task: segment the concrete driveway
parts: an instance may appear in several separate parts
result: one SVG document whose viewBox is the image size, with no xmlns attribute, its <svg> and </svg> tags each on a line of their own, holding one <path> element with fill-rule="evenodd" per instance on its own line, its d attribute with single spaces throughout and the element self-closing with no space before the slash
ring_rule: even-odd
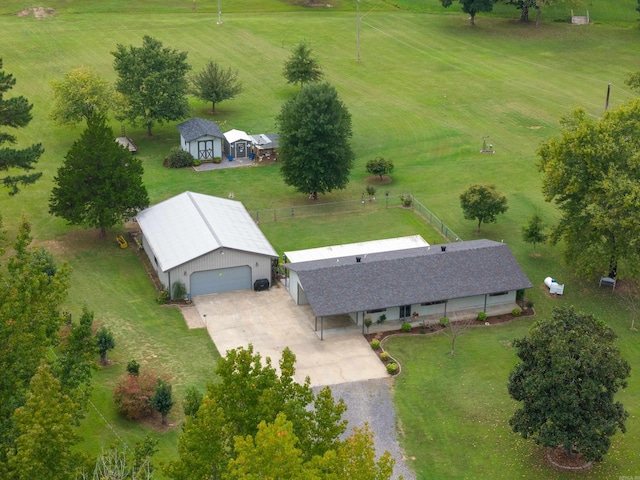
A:
<svg viewBox="0 0 640 480">
<path fill-rule="evenodd" d="M 389 377 L 386 370 L 358 329 L 333 330 L 329 333 L 325 331 L 324 341 L 320 339 L 314 329 L 314 317 L 310 307 L 296 305 L 284 287 L 277 285 L 266 291 L 258 292 L 246 290 L 193 297 L 194 304 L 220 354 L 225 355 L 226 351 L 240 346 L 247 347 L 250 343 L 263 358 L 270 357 L 273 365 L 277 367 L 283 349 L 288 347 L 296 354 L 296 369 L 295 380 L 301 384 L 308 375 L 312 386 L 321 386 Z"/>
</svg>

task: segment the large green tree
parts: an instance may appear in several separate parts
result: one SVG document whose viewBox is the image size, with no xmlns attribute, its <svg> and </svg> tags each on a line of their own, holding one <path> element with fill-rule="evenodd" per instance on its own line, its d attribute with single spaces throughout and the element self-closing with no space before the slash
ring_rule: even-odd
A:
<svg viewBox="0 0 640 480">
<path fill-rule="evenodd" d="M 311 195 L 316 200 L 318 193 L 330 192 L 334 189 L 342 189 L 346 187 L 355 156 L 349 142 L 352 135 L 351 116 L 334 87 L 327 83 L 314 83 L 304 87 L 295 98 L 285 103 L 277 119 L 280 129 L 280 145 L 281 173 L 286 184 L 293 186 L 300 192 Z"/>
<path fill-rule="evenodd" d="M 536 20 L 536 27 L 538 26 L 542 10 L 543 7 L 550 6 L 565 1 L 563 0 L 508 0 L 504 2 L 509 5 L 515 5 L 521 12 L 520 21 L 525 23 L 529 22 L 529 13 L 531 9 L 535 9 L 537 11 Z"/>
<path fill-rule="evenodd" d="M 290 56 L 284 64 L 283 74 L 289 84 L 299 83 L 301 88 L 306 84 L 319 81 L 323 76 L 322 70 L 317 60 L 313 57 L 311 48 L 307 46 L 304 42 L 301 42 L 294 47 Z"/>
<path fill-rule="evenodd" d="M 8 474 L 5 478 L 12 480 L 53 479 L 60 480 L 71 480 L 75 478 L 82 464 L 82 457 L 72 447 L 78 443 L 80 439 L 74 431 L 73 420 L 78 407 L 64 391 L 59 380 L 54 376 L 48 364 L 42 363 L 31 380 L 25 404 L 17 409 L 14 415 L 18 436 L 8 455 Z"/>
<path fill-rule="evenodd" d="M 489 12 L 493 10 L 493 5 L 498 0 L 457 0 L 462 6 L 462 11 L 470 15 L 470 24 L 475 26 L 475 17 L 477 13 L 484 12 Z M 447 8 L 452 4 L 454 0 L 440 0 L 443 7 Z"/>
<path fill-rule="evenodd" d="M 251 344 L 247 349 L 241 348 L 228 351 L 226 357 L 220 359 L 216 368 L 217 382 L 208 386 L 207 392 L 196 415 L 186 419 L 183 435 L 179 438 L 179 459 L 171 464 L 167 470 L 171 478 L 178 479 L 220 478 L 227 469 L 229 461 L 237 455 L 233 447 L 235 437 L 256 436 L 260 422 L 273 423 L 281 412 L 292 424 L 294 433 L 298 439 L 297 447 L 302 453 L 302 461 L 309 461 L 316 455 L 322 456 L 327 451 L 338 447 L 340 435 L 346 430 L 346 422 L 341 419 L 346 407 L 342 401 L 335 402 L 328 387 L 315 394 L 311 389 L 308 377 L 303 385 L 294 381 L 295 367 L 295 356 L 287 347 L 283 352 L 279 365 L 280 374 L 267 358 L 263 365 L 261 355 L 254 353 Z"/>
<path fill-rule="evenodd" d="M 99 228 L 102 235 L 106 235 L 106 229 L 121 223 L 149 205 L 148 193 L 142 182 L 143 167 L 142 162 L 114 140 L 113 132 L 101 115 L 94 115 L 88 119 L 87 126 L 80 139 L 74 142 L 56 176 L 49 204 L 50 213 L 65 219 L 71 224 Z"/>
<path fill-rule="evenodd" d="M 70 270 L 65 263 L 52 269 L 50 261 L 41 254 L 41 250 L 31 246 L 30 226 L 26 219 L 22 219 L 12 253 L 5 256 L 4 241 L 0 241 L 0 340 L 0 414 L 0 477 L 2 477 L 2 467 L 5 463 L 7 450 L 12 446 L 16 436 L 15 422 L 13 416 L 15 410 L 24 404 L 28 387 L 31 380 L 42 360 L 50 356 L 50 347 L 56 347 L 59 339 L 59 330 L 65 319 L 60 313 L 60 306 L 66 298 L 69 286 Z"/>
<path fill-rule="evenodd" d="M 0 59 L 0 127 L 19 128 L 27 127 L 32 118 L 31 112 L 33 105 L 29 104 L 27 99 L 23 96 L 4 98 L 5 94 L 16 84 L 16 79 L 10 74 L 5 73 L 2 69 L 2 59 Z M 41 143 L 35 144 L 20 150 L 9 147 L 5 144 L 16 144 L 16 135 L 0 131 L 0 172 L 19 170 L 29 172 L 34 169 L 34 165 L 44 152 Z M 33 183 L 41 177 L 41 172 L 33 173 L 13 173 L 0 177 L 2 184 L 9 189 L 9 195 L 15 195 L 19 190 L 19 185 L 25 186 Z"/>
<path fill-rule="evenodd" d="M 162 124 L 166 121 L 175 121 L 185 118 L 190 111 L 187 98 L 188 88 L 187 74 L 190 69 L 187 59 L 187 53 L 163 47 L 162 42 L 149 36 L 143 36 L 143 47 L 125 46 L 118 44 L 114 53 L 114 69 L 117 73 L 116 90 L 124 96 L 125 104 L 120 117 L 135 124 L 139 123 L 146 127 L 148 136 L 152 136 L 152 128 L 156 123 Z"/>
<path fill-rule="evenodd" d="M 554 243 L 564 239 L 566 260 L 582 276 L 605 275 L 615 277 L 619 266 L 624 266 L 627 273 L 632 272 L 640 262 L 640 150 L 640 97 L 612 110 L 608 110 L 601 118 L 593 119 L 581 108 L 561 119 L 561 135 L 542 144 L 538 151 L 539 159 L 538 168 L 543 174 L 543 193 L 547 201 L 556 203 L 562 215 L 558 223 L 552 230 L 550 239 Z"/>
<path fill-rule="evenodd" d="M 509 394 L 522 405 L 509 421 L 512 429 L 526 438 L 533 438 L 538 444 L 553 448 L 560 446 L 570 455 L 580 452 L 586 460 L 601 460 L 610 447 L 610 438 L 619 429 L 625 432 L 625 421 L 628 415 L 621 403 L 614 400 L 616 392 L 627 385 L 626 380 L 630 373 L 630 366 L 622 357 L 614 343 L 617 336 L 611 328 L 591 315 L 576 312 L 573 306 L 555 307 L 551 320 L 537 320 L 531 328 L 527 337 L 513 341 L 520 361 L 510 373 L 508 385 Z"/>
<path fill-rule="evenodd" d="M 242 91 L 242 84 L 238 78 L 238 71 L 229 67 L 225 69 L 217 63 L 213 61 L 209 61 L 201 71 L 195 74 L 190 77 L 190 93 L 202 100 L 211 102 L 212 106 L 212 113 L 215 113 L 215 105 L 225 100 L 232 99 Z"/>
<path fill-rule="evenodd" d="M 97 73 L 92 67 L 83 66 L 65 73 L 63 80 L 54 80 L 50 81 L 54 99 L 54 107 L 51 113 L 52 119 L 57 123 L 63 125 L 74 125 L 86 120 L 95 114 L 106 115 L 114 106 L 117 97 L 111 84 Z"/>
<path fill-rule="evenodd" d="M 465 219 L 472 220 L 478 220 L 476 233 L 480 233 L 481 223 L 495 223 L 497 215 L 507 211 L 507 200 L 505 196 L 497 192 L 494 185 L 489 185 L 475 184 L 467 188 L 460 196 L 461 206 Z"/>
</svg>

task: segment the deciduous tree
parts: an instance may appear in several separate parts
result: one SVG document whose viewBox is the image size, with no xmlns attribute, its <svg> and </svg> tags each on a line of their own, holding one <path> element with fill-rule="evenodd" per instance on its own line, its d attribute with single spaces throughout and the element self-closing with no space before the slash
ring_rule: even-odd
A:
<svg viewBox="0 0 640 480">
<path fill-rule="evenodd" d="M 264 365 L 259 354 L 254 354 L 251 344 L 247 349 L 240 348 L 228 351 L 225 358 L 220 359 L 215 371 L 220 382 L 209 385 L 204 399 L 195 417 L 188 417 L 185 423 L 184 432 L 179 441 L 179 460 L 170 465 L 167 471 L 174 479 L 195 479 L 207 475 L 212 478 L 221 478 L 222 472 L 226 471 L 229 460 L 236 457 L 233 447 L 233 438 L 238 437 L 255 436 L 261 422 L 273 423 L 280 412 L 292 423 L 303 461 L 309 461 L 315 455 L 323 455 L 325 451 L 336 448 L 340 441 L 339 437 L 346 430 L 346 421 L 340 419 L 346 408 L 342 401 L 335 402 L 328 387 L 314 395 L 308 377 L 303 385 L 292 380 L 295 373 L 295 355 L 287 348 L 283 351 L 279 375 L 268 357 Z"/>
<path fill-rule="evenodd" d="M 75 478 L 81 464 L 81 456 L 71 448 L 81 440 L 74 431 L 73 422 L 75 412 L 78 407 L 63 391 L 59 380 L 55 378 L 47 364 L 42 363 L 31 380 L 25 404 L 17 409 L 14 415 L 18 436 L 8 455 L 9 480 L 29 480 L 39 478 L 47 478 L 63 480 Z"/>
<path fill-rule="evenodd" d="M 125 148 L 115 142 L 112 129 L 106 125 L 105 117 L 94 115 L 87 121 L 87 127 L 80 139 L 74 142 L 56 176 L 49 204 L 50 213 L 63 218 L 71 224 L 99 228 L 102 236 L 106 236 L 106 229 L 121 223 L 149 205 L 148 193 L 142 182 L 143 167 L 142 162 Z"/>
<path fill-rule="evenodd" d="M 571 306 L 554 308 L 551 320 L 537 320 L 531 328 L 527 337 L 513 341 L 520 361 L 509 374 L 508 393 L 517 401 L 522 403 L 509 422 L 513 430 L 526 438 L 533 438 L 536 443 L 553 448 L 560 446 L 570 455 L 577 451 L 587 460 L 601 460 L 610 447 L 610 438 L 618 429 L 625 432 L 625 421 L 628 415 L 621 403 L 614 400 L 616 392 L 627 385 L 626 380 L 630 373 L 630 367 L 614 343 L 617 336 L 611 328 L 591 315 L 579 313 Z"/>
<path fill-rule="evenodd" d="M 116 102 L 116 94 L 111 84 L 97 73 L 92 67 L 83 66 L 67 72 L 62 80 L 54 80 L 50 82 L 52 88 L 54 100 L 54 107 L 50 117 L 57 123 L 63 125 L 74 125 L 86 120 L 95 114 L 107 115 Z"/>
<path fill-rule="evenodd" d="M 543 192 L 546 201 L 554 201 L 562 214 L 558 224 L 552 228 L 550 239 L 554 244 L 562 239 L 566 245 L 565 259 L 582 276 L 605 275 L 615 278 L 619 265 L 637 265 L 640 261 L 640 166 L 638 159 L 640 155 L 640 97 L 616 109 L 608 110 L 601 118 L 591 119 L 582 108 L 561 119 L 561 135 L 542 144 L 538 151 L 539 159 L 538 167 L 543 175 Z"/>
<path fill-rule="evenodd" d="M 283 74 L 289 84 L 299 83 L 301 88 L 307 83 L 318 82 L 324 76 L 318 62 L 312 55 L 312 50 L 304 42 L 300 42 L 293 50 L 291 55 L 284 64 Z"/>
<path fill-rule="evenodd" d="M 535 255 L 535 248 L 537 243 L 543 243 L 546 241 L 547 237 L 546 233 L 544 232 L 545 226 L 540 215 L 538 213 L 534 213 L 529 222 L 522 230 L 522 235 L 525 242 L 533 244 L 533 252 Z"/>
<path fill-rule="evenodd" d="M 190 111 L 187 98 L 188 88 L 187 73 L 191 69 L 187 61 L 187 53 L 168 48 L 163 48 L 162 42 L 149 36 L 144 35 L 142 47 L 126 46 L 118 44 L 114 53 L 114 69 L 117 73 L 116 90 L 123 95 L 126 103 L 120 116 L 135 124 L 140 123 L 146 127 L 148 136 L 152 136 L 152 127 L 157 123 L 162 124 L 166 121 L 175 121 L 186 117 Z"/>
<path fill-rule="evenodd" d="M 346 187 L 355 156 L 348 141 L 352 135 L 351 116 L 346 107 L 339 97 L 334 87 L 327 83 L 306 85 L 295 98 L 285 103 L 277 119 L 280 129 L 280 145 L 281 173 L 286 184 L 293 186 L 300 192 L 311 195 L 316 200 L 318 193 L 330 192 L 334 189 L 342 189 Z"/>
<path fill-rule="evenodd" d="M 215 105 L 225 100 L 232 99 L 242 91 L 242 84 L 238 78 L 238 71 L 229 67 L 225 69 L 217 63 L 213 61 L 209 61 L 201 71 L 195 74 L 190 77 L 190 92 L 201 100 L 211 102 L 212 106 L 212 113 L 216 113 Z"/>
<path fill-rule="evenodd" d="M 472 26 L 475 25 L 475 17 L 477 13 L 484 12 L 489 12 L 493 10 L 493 5 L 498 0 L 457 0 L 462 6 L 462 11 L 470 15 L 470 23 Z M 452 4 L 454 0 L 440 0 L 443 7 L 447 8 Z"/>
<path fill-rule="evenodd" d="M 9 195 L 15 195 L 19 190 L 19 185 L 25 186 L 33 183 L 41 177 L 41 172 L 31 172 L 40 157 L 44 152 L 41 143 L 34 144 L 26 148 L 18 150 L 7 146 L 16 143 L 16 136 L 9 133 L 0 132 L 0 166 L 0 172 L 12 171 L 16 169 L 32 173 L 10 174 L 0 177 L 2 184 L 9 189 Z M 0 59 L 0 126 L 12 128 L 24 128 L 29 124 L 32 118 L 31 111 L 33 107 L 24 96 L 20 96 L 7 99 L 3 96 L 15 86 L 16 80 L 13 75 L 5 73 L 2 69 L 2 59 Z"/>
<path fill-rule="evenodd" d="M 60 312 L 61 305 L 66 298 L 69 286 L 70 270 L 66 264 L 57 265 L 52 271 L 50 260 L 41 254 L 41 249 L 31 247 L 30 224 L 23 218 L 19 226 L 17 237 L 13 245 L 13 254 L 5 256 L 4 237 L 0 241 L 0 283 L 3 287 L 0 291 L 0 445 L 0 477 L 2 467 L 5 463 L 7 449 L 15 442 L 16 434 L 13 412 L 24 404 L 29 384 L 41 362 L 50 356 L 50 347 L 57 347 L 60 326 L 65 322 Z M 2 228 L 0 218 L 0 238 Z"/>
<path fill-rule="evenodd" d="M 393 171 L 394 167 L 393 161 L 386 159 L 382 157 L 378 157 L 378 158 L 368 161 L 366 165 L 366 171 L 373 175 L 378 175 L 380 180 L 382 180 L 382 177 L 389 174 Z"/>
<path fill-rule="evenodd" d="M 481 223 L 495 223 L 497 215 L 507 211 L 507 200 L 505 196 L 497 192 L 494 185 L 487 185 L 475 184 L 466 189 L 460 196 L 461 205 L 465 219 L 478 221 L 476 233 L 480 233 Z"/>
</svg>

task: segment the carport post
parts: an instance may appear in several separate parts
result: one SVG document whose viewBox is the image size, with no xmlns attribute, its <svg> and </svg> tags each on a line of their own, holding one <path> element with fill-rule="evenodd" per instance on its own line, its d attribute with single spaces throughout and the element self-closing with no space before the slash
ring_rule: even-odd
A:
<svg viewBox="0 0 640 480">
<path fill-rule="evenodd" d="M 321 341 L 323 341 L 323 337 L 324 323 L 324 316 L 321 316 Z"/>
</svg>

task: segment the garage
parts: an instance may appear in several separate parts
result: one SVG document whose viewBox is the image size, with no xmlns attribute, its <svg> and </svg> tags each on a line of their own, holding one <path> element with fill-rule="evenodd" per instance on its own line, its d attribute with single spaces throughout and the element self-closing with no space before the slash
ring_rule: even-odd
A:
<svg viewBox="0 0 640 480">
<path fill-rule="evenodd" d="M 252 289 L 252 274 L 250 266 L 240 266 L 236 267 L 226 268 L 195 272 L 191 274 L 191 295 L 193 296 L 247 289 Z"/>
</svg>

